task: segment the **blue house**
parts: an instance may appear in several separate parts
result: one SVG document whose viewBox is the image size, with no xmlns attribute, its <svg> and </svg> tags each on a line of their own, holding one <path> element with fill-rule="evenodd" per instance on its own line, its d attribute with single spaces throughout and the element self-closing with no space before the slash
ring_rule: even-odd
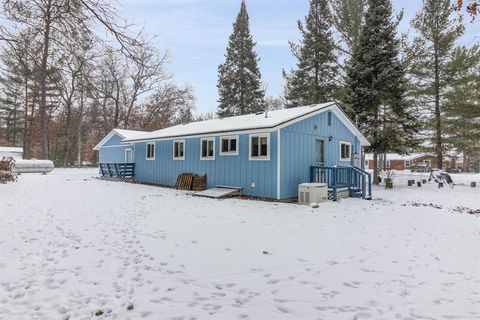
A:
<svg viewBox="0 0 480 320">
<path fill-rule="evenodd" d="M 368 141 L 342 110 L 336 102 L 322 104 L 190 123 L 171 127 L 148 133 L 135 133 L 129 137 L 123 132 L 125 138 L 121 139 L 121 131 L 116 129 L 97 146 L 100 151 L 100 162 L 133 162 L 135 167 L 135 180 L 145 183 L 174 186 L 178 175 L 182 173 L 192 173 L 207 176 L 207 188 L 218 186 L 227 186 L 241 188 L 243 194 L 260 198 L 281 199 L 293 198 L 297 196 L 299 184 L 307 182 L 326 182 L 336 198 L 338 191 L 346 190 L 350 196 L 362 196 L 366 199 L 370 176 L 359 168 L 361 164 L 362 147 L 370 145 Z M 132 151 L 132 158 L 126 156 L 127 149 Z"/>
</svg>

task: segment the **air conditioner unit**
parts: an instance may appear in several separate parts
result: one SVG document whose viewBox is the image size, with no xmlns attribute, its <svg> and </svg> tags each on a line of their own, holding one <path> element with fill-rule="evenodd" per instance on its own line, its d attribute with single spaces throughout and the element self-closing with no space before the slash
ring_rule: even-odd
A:
<svg viewBox="0 0 480 320">
<path fill-rule="evenodd" d="M 298 194 L 298 200 L 299 204 L 309 205 L 313 203 L 317 203 L 324 202 L 328 201 L 328 195 L 327 184 L 323 183 L 304 183 L 299 185 Z"/>
</svg>

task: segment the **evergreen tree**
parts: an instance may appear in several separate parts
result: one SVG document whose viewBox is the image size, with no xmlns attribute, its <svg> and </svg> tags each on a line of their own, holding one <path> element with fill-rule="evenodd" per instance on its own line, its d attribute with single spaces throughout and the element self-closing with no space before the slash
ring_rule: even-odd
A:
<svg viewBox="0 0 480 320">
<path fill-rule="evenodd" d="M 254 50 L 255 45 L 249 27 L 249 18 L 245 1 L 246 0 L 242 0 L 240 11 L 233 25 L 233 32 L 229 39 L 225 62 L 218 67 L 218 86 L 219 95 L 218 116 L 225 117 L 259 112 L 264 110 L 265 104 L 264 97 L 265 93 L 262 87 L 261 78 L 261 74 L 258 67 L 259 58 Z"/>
<path fill-rule="evenodd" d="M 378 154 L 391 151 L 404 152 L 413 144 L 416 131 L 416 122 L 408 103 L 404 98 L 406 91 L 405 69 L 399 55 L 400 43 L 396 36 L 396 24 L 392 20 L 392 6 L 390 1 L 380 0 L 369 0 L 367 12 L 365 18 L 365 25 L 354 48 L 352 58 L 348 66 L 347 91 L 346 101 L 350 115 L 357 118 L 359 125 L 368 138 L 371 144 L 370 149 L 374 154 L 374 183 L 377 183 Z"/>
<path fill-rule="evenodd" d="M 0 132 L 0 137 L 9 145 L 15 146 L 20 145 L 23 140 L 24 118 L 25 103 L 26 99 L 25 94 L 26 79 L 23 75 L 25 74 L 21 64 L 17 62 L 17 58 L 12 50 L 4 50 L 0 58 L 3 65 L 0 75 L 0 129 L 4 126 L 4 132 Z"/>
<path fill-rule="evenodd" d="M 305 24 L 298 20 L 298 28 L 302 36 L 300 44 L 290 43 L 291 49 L 293 54 L 298 60 L 296 70 L 292 70 L 290 74 L 284 73 L 284 78 L 286 79 L 285 96 L 287 107 L 295 107 L 302 106 L 334 100 L 336 96 L 336 74 L 337 68 L 336 63 L 335 44 L 333 38 L 331 29 L 332 25 L 332 17 L 327 0 L 310 0 L 310 7 L 309 12 L 305 19 Z"/>
<path fill-rule="evenodd" d="M 480 111 L 480 46 L 477 45 L 471 48 L 461 47 L 454 50 L 453 58 L 449 67 L 449 73 L 452 80 L 452 87 L 445 95 L 444 116 L 445 120 L 443 123 L 444 141 L 450 150 L 456 151 L 457 154 L 462 154 L 464 158 L 464 168 L 469 169 L 469 160 L 472 155 L 480 153 Z"/>
<path fill-rule="evenodd" d="M 451 0 L 423 0 L 423 8 L 417 14 L 411 24 L 416 30 L 417 35 L 410 49 L 411 63 L 411 72 L 413 79 L 415 100 L 419 109 L 425 114 L 427 119 L 424 123 L 426 131 L 431 133 L 431 149 L 436 154 L 438 166 L 442 170 L 443 156 L 445 147 L 443 139 L 443 130 L 444 96 L 450 86 L 451 79 L 447 73 L 456 41 L 463 34 L 464 28 L 459 21 L 451 20 Z"/>
</svg>

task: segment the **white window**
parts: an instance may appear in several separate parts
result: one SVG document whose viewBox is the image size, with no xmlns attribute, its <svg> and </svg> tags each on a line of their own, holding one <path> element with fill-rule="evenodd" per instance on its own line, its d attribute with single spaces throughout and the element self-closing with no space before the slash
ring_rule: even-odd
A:
<svg viewBox="0 0 480 320">
<path fill-rule="evenodd" d="M 369 160 L 365 160 L 365 165 L 367 168 L 369 164 Z"/>
<path fill-rule="evenodd" d="M 250 137 L 250 147 L 249 160 L 270 160 L 270 143 L 269 134 L 251 134 Z"/>
<path fill-rule="evenodd" d="M 351 159 L 351 143 L 347 142 L 340 142 L 340 160 L 343 161 L 350 161 Z"/>
<path fill-rule="evenodd" d="M 409 167 L 411 167 L 411 160 L 405 160 L 404 166 L 408 168 Z"/>
<path fill-rule="evenodd" d="M 201 148 L 200 152 L 201 154 L 201 160 L 215 160 L 215 138 L 203 138 L 202 137 L 200 146 Z"/>
<path fill-rule="evenodd" d="M 173 143 L 173 159 L 176 160 L 185 160 L 185 140 L 174 140 Z"/>
<path fill-rule="evenodd" d="M 220 155 L 238 155 L 238 136 L 233 136 L 229 137 L 221 137 L 220 142 Z"/>
<path fill-rule="evenodd" d="M 155 143 L 153 142 L 151 143 L 147 143 L 146 146 L 146 159 L 149 160 L 155 160 Z"/>
</svg>

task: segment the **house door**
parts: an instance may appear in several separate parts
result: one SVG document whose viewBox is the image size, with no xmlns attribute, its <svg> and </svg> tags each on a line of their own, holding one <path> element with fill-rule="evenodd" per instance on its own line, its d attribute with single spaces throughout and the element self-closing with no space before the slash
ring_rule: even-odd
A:
<svg viewBox="0 0 480 320">
<path fill-rule="evenodd" d="M 319 164 L 325 164 L 325 159 L 326 161 L 325 154 L 325 140 L 321 139 L 317 139 L 315 145 L 315 162 Z"/>
<path fill-rule="evenodd" d="M 125 152 L 125 163 L 133 163 L 133 158 L 132 149 L 126 149 Z"/>
</svg>

